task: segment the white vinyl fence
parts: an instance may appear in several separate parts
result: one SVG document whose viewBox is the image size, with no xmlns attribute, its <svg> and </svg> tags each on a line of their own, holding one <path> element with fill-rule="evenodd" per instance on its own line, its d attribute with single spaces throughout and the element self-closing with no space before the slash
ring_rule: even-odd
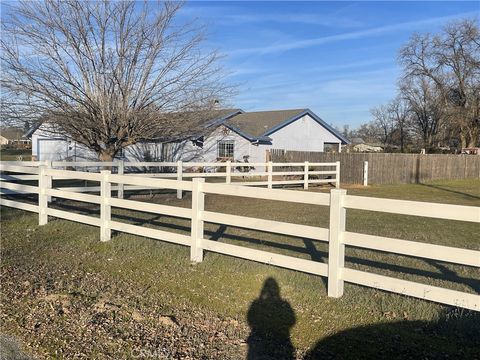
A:
<svg viewBox="0 0 480 360">
<path fill-rule="evenodd" d="M 340 188 L 340 162 L 324 163 L 311 163 L 307 162 L 297 163 L 253 163 L 217 162 L 209 163 L 181 162 L 125 162 L 122 160 L 113 162 L 93 162 L 89 161 L 79 162 L 55 162 L 49 161 L 25 162 L 7 162 L 6 164 L 21 166 L 36 166 L 45 165 L 50 168 L 74 169 L 87 170 L 98 172 L 107 166 L 120 175 L 139 176 L 144 177 L 173 178 L 179 180 L 194 178 L 225 178 L 225 183 L 248 186 L 266 186 L 270 188 L 279 185 L 303 185 L 304 189 L 308 189 L 309 184 L 334 184 L 336 188 Z M 100 191 L 98 187 L 73 187 L 68 190 L 80 192 L 89 192 Z M 118 191 L 118 198 L 124 198 L 124 184 L 118 184 L 114 189 Z M 17 180 L 35 180 L 35 176 L 30 175 L 17 178 Z M 176 196 L 181 199 L 182 193 L 179 189 Z M 129 189 L 141 190 L 138 186 Z M 128 169 L 134 170 L 129 174 Z M 7 180 L 16 180 L 11 177 Z M 251 171 L 260 169 L 264 171 Z"/>
<path fill-rule="evenodd" d="M 345 247 L 349 246 L 453 263 L 480 268 L 480 251 L 389 238 L 346 231 L 347 209 L 354 209 L 480 223 L 480 207 L 397 200 L 347 195 L 346 190 L 332 189 L 331 194 L 238 186 L 229 184 L 207 183 L 201 177 L 188 181 L 113 174 L 107 170 L 95 173 L 53 169 L 45 166 L 31 167 L 16 165 L 6 165 L 4 161 L 0 166 L 0 171 L 11 173 L 2 177 L 32 174 L 38 176 L 38 185 L 24 185 L 3 180 L 0 187 L 20 193 L 24 192 L 38 194 L 38 204 L 23 203 L 20 198 L 0 200 L 1 205 L 39 213 L 39 225 L 47 225 L 48 215 L 100 227 L 100 241 L 110 241 L 112 230 L 128 233 L 187 246 L 191 248 L 191 261 L 202 262 L 204 251 L 210 251 L 322 276 L 328 276 L 328 296 L 339 298 L 343 295 L 344 281 L 459 307 L 480 311 L 480 295 L 443 288 L 353 269 L 345 266 Z M 281 201 L 285 202 L 329 206 L 330 212 L 329 228 L 303 225 L 207 211 L 204 209 L 205 195 L 215 194 Z M 204 222 L 233 226 L 311 239 L 328 243 L 328 264 L 205 239 Z M 192 192 L 192 208 L 186 208 L 114 198 L 111 193 L 113 184 L 173 189 Z M 112 207 L 173 216 L 191 220 L 191 234 L 187 235 L 120 222 L 111 218 Z M 78 214 L 49 207 L 49 197 L 63 198 L 100 205 L 100 217 Z M 99 182 L 100 195 L 85 194 L 62 189 L 52 188 L 52 179 L 78 179 Z"/>
</svg>

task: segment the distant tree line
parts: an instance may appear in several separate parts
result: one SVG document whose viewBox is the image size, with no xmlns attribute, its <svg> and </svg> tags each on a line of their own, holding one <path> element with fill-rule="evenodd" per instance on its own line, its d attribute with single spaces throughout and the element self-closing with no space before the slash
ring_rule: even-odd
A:
<svg viewBox="0 0 480 360">
<path fill-rule="evenodd" d="M 437 34 L 415 34 L 399 51 L 399 61 L 402 67 L 402 73 L 399 80 L 396 97 L 387 103 L 371 109 L 373 120 L 362 125 L 354 131 L 344 130 L 350 138 L 361 138 L 368 143 L 381 144 L 386 151 L 399 151 L 403 152 L 416 151 L 422 148 L 429 152 L 437 152 L 444 148 L 456 149 L 480 146 L 480 28 L 475 20 L 466 19 L 448 24 Z"/>
</svg>

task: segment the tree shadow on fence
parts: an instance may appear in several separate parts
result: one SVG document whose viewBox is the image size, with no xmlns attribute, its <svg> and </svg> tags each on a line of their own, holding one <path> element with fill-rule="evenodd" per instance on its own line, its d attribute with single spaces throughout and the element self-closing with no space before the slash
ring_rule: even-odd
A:
<svg viewBox="0 0 480 360">
<path fill-rule="evenodd" d="M 461 359 L 480 359 L 480 314 L 476 312 L 450 308 L 436 321 L 401 321 L 375 324 L 357 327 L 345 330 L 320 340 L 305 355 L 304 360 L 329 359 Z"/>
<path fill-rule="evenodd" d="M 279 242 L 262 238 L 262 232 L 256 232 L 255 237 L 229 233 L 228 230 L 235 228 L 225 225 L 218 225 L 216 230 L 211 230 L 205 229 L 204 233 L 206 237 L 214 241 L 221 241 L 228 240 L 245 243 L 249 245 L 260 245 L 274 249 L 291 252 L 293 257 L 297 254 L 305 254 L 310 256 L 311 260 L 326 263 L 328 262 L 328 251 L 317 249 L 319 243 L 310 239 L 302 238 L 297 238 L 303 242 L 304 246 Z M 433 279 L 444 280 L 464 284 L 476 292 L 480 294 L 480 282 L 478 279 L 466 278 L 459 275 L 454 271 L 437 261 L 424 259 L 426 263 L 437 268 L 440 272 L 432 271 L 404 266 L 361 257 L 345 255 L 345 261 L 356 264 L 366 266 L 373 269 L 393 271 L 411 275 L 415 275 Z M 165 215 L 152 214 L 147 218 L 141 218 L 134 214 L 114 214 L 111 216 L 120 220 L 127 221 L 135 225 L 140 226 L 148 224 L 154 228 L 188 234 L 190 233 L 190 221 L 186 219 L 182 219 L 182 224 L 169 222 L 169 216 Z M 92 211 L 98 215 L 98 205 L 92 205 L 94 206 L 81 209 L 80 213 L 88 215 L 92 215 Z M 71 204 L 64 204 L 58 203 L 55 207 L 73 211 L 79 211 L 79 208 Z M 322 277 L 322 281 L 327 285 L 327 279 Z"/>
<path fill-rule="evenodd" d="M 303 239 L 307 253 L 311 256 L 311 260 L 324 263 L 328 263 L 328 252 L 324 251 L 320 251 L 316 249 L 315 243 L 313 240 L 309 239 Z M 328 278 L 323 276 L 320 277 L 326 289 L 327 287 L 328 289 Z"/>
</svg>

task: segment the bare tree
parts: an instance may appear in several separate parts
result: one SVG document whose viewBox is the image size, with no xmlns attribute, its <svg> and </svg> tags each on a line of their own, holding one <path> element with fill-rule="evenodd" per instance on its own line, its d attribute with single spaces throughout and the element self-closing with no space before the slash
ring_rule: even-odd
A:
<svg viewBox="0 0 480 360">
<path fill-rule="evenodd" d="M 437 136 L 440 129 L 446 118 L 445 108 L 434 83 L 428 77 L 415 77 L 404 81 L 400 88 L 401 95 L 407 103 L 410 110 L 413 126 L 421 137 L 424 148 L 430 152 L 434 147 Z"/>
<path fill-rule="evenodd" d="M 21 1 L 10 6 L 2 15 L 1 63 L 2 67 L 2 104 L 12 112 L 42 114 L 49 124 L 52 131 L 63 133 L 96 152 L 101 160 L 110 161 L 121 149 L 145 139 L 187 137 L 204 129 L 206 120 L 213 118 L 214 99 L 223 99 L 230 94 L 232 89 L 223 83 L 224 75 L 218 64 L 219 56 L 216 51 L 203 51 L 205 30 L 194 23 L 182 23 L 176 15 L 183 4 L 177 2 L 91 1 L 69 0 L 46 0 L 42 1 Z"/>
<path fill-rule="evenodd" d="M 433 36 L 429 34 L 414 35 L 406 45 L 400 50 L 400 60 L 404 67 L 404 78 L 413 77 L 427 77 L 435 84 L 435 88 L 441 93 L 444 107 L 448 109 L 451 127 L 458 128 L 461 139 L 462 147 L 472 147 L 480 143 L 480 33 L 480 29 L 477 21 L 473 19 L 454 22 L 444 27 L 442 33 Z"/>
<path fill-rule="evenodd" d="M 394 129 L 394 123 L 391 115 L 389 105 L 380 105 L 369 110 L 374 118 L 374 123 L 377 128 L 381 130 L 381 140 L 384 146 L 385 147 L 391 144 L 391 136 Z"/>
<path fill-rule="evenodd" d="M 398 96 L 388 104 L 388 111 L 394 125 L 395 130 L 398 131 L 398 137 L 400 145 L 400 149 L 402 153 L 405 151 L 405 145 L 410 123 L 410 110 L 408 102 L 400 96 Z"/>
<path fill-rule="evenodd" d="M 362 124 L 359 128 L 354 130 L 350 132 L 350 138 L 354 138 L 357 137 L 363 139 L 367 143 L 375 144 L 376 143 L 381 142 L 383 130 L 379 129 L 377 125 L 373 122 L 369 122 Z"/>
</svg>

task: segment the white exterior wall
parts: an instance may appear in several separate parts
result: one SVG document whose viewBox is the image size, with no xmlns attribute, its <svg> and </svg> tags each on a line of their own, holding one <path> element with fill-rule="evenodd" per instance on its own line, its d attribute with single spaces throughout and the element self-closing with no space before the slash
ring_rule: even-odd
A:
<svg viewBox="0 0 480 360">
<path fill-rule="evenodd" d="M 0 145 L 7 145 L 9 144 L 9 140 L 6 138 L 2 136 L 0 136 Z"/>
<path fill-rule="evenodd" d="M 170 161 L 171 159 L 165 157 L 165 155 L 162 151 L 162 143 L 148 142 L 150 143 L 139 143 L 125 148 L 123 154 L 123 158 L 127 161 Z M 117 156 L 120 157 L 120 155 Z"/>
<path fill-rule="evenodd" d="M 268 136 L 272 139 L 272 145 L 255 145 L 240 135 L 223 126 L 219 127 L 204 139 L 203 148 L 196 146 L 190 141 L 166 144 L 156 143 L 141 143 L 131 146 L 124 151 L 124 157 L 130 161 L 144 161 L 148 158 L 152 161 L 172 161 L 181 160 L 185 162 L 191 161 L 200 162 L 216 162 L 218 155 L 218 142 L 222 140 L 234 141 L 234 161 L 243 162 L 246 155 L 250 163 L 262 163 L 266 161 L 266 152 L 272 148 L 296 151 L 324 151 L 324 143 L 338 143 L 341 150 L 341 140 L 309 116 L 305 115 Z M 36 156 L 38 160 L 68 160 L 72 161 L 97 160 L 96 154 L 71 140 L 61 136 L 57 136 L 43 130 L 43 125 L 32 135 L 32 155 Z M 257 167 L 255 171 L 264 171 Z"/>
<path fill-rule="evenodd" d="M 272 140 L 272 145 L 254 145 L 246 139 L 233 131 L 225 132 L 226 128 L 222 126 L 217 129 L 209 136 L 205 140 L 203 149 L 199 149 L 190 144 L 186 145 L 180 159 L 185 161 L 212 162 L 216 161 L 217 157 L 217 143 L 221 140 L 234 140 L 234 161 L 243 161 L 243 156 L 249 156 L 248 162 L 253 163 L 262 163 L 266 161 L 266 155 L 267 151 L 273 148 L 278 149 L 302 151 L 324 151 L 324 143 L 334 143 L 338 144 L 339 151 L 341 151 L 341 140 L 307 114 L 297 120 L 269 135 Z M 264 171 L 257 167 L 254 171 Z"/>
<path fill-rule="evenodd" d="M 32 157 L 39 161 L 49 160 L 54 161 L 98 161 L 98 157 L 96 153 L 83 145 L 61 134 L 57 134 L 50 128 L 44 124 L 32 134 Z M 124 155 L 127 160 L 132 161 L 144 161 L 144 157 L 147 152 L 155 160 L 160 158 L 162 144 L 156 143 L 142 143 L 131 146 L 125 150 Z"/>
<path fill-rule="evenodd" d="M 184 161 L 213 162 L 217 161 L 217 143 L 221 140 L 233 140 L 235 144 L 234 150 L 235 160 L 243 161 L 243 156 L 250 155 L 250 146 L 252 146 L 249 141 L 237 134 L 223 127 L 219 127 L 205 139 L 203 149 L 194 145 L 191 141 L 164 144 L 151 142 L 152 143 L 139 143 L 129 147 L 124 150 L 124 158 L 129 161 L 146 161 L 148 157 L 153 161 L 175 161 L 180 159 Z M 47 125 L 43 125 L 32 134 L 32 155 L 39 161 L 47 160 L 58 161 L 68 160 L 69 161 L 80 161 L 89 160 L 93 161 L 98 159 L 97 154 L 84 146 L 60 134 L 56 134 L 49 129 Z"/>
<path fill-rule="evenodd" d="M 313 151 L 324 152 L 324 143 L 338 143 L 341 150 L 341 140 L 313 119 L 308 115 L 306 115 L 301 118 L 284 127 L 268 136 L 272 139 L 272 145 L 270 148 L 301 151 Z"/>
<path fill-rule="evenodd" d="M 32 158 L 41 161 L 47 160 L 58 161 L 68 160 L 71 161 L 96 160 L 97 158 L 96 154 L 87 148 L 80 144 L 79 144 L 63 135 L 54 133 L 47 125 L 43 125 L 32 134 Z"/>
<path fill-rule="evenodd" d="M 250 141 L 236 133 L 223 126 L 220 126 L 204 139 L 203 150 L 193 145 L 190 141 L 186 143 L 182 151 L 180 158 L 184 161 L 209 162 L 216 162 L 218 155 L 218 141 L 234 141 L 234 161 L 244 162 L 243 156 L 249 156 L 249 162 L 254 162 L 252 158 L 252 148 L 257 147 L 250 143 Z"/>
</svg>

